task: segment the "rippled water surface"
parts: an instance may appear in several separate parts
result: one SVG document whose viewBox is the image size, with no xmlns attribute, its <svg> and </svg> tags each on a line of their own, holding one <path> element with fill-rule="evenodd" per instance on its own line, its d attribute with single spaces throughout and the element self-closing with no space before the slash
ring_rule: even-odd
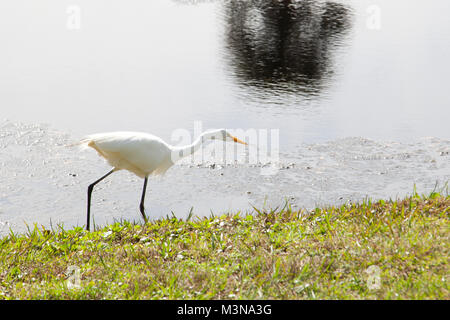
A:
<svg viewBox="0 0 450 320">
<path fill-rule="evenodd" d="M 170 169 L 164 178 L 151 180 L 147 196 L 147 209 L 151 217 L 164 216 L 172 211 L 184 218 L 192 206 L 198 215 L 251 209 L 251 205 L 271 207 L 282 205 L 286 199 L 298 208 L 360 200 L 366 197 L 396 197 L 412 192 L 414 184 L 424 193 L 446 183 L 450 176 L 450 95 L 448 91 L 450 23 L 446 14 L 450 9 L 450 2 L 442 0 L 428 2 L 404 0 L 278 1 L 113 1 L 77 1 L 76 5 L 65 1 L 47 0 L 39 1 L 19 0 L 0 3 L 0 72 L 0 168 L 0 232 L 25 229 L 25 223 L 80 225 L 85 223 L 86 187 L 110 168 L 91 150 L 83 152 L 65 146 L 87 134 L 104 131 L 129 130 L 151 132 L 169 141 L 174 130 L 183 128 L 193 132 L 195 121 L 201 121 L 203 128 L 280 129 L 280 167 L 274 174 L 264 174 L 265 164 L 215 165 L 211 159 L 199 166 L 184 162 Z M 96 223 L 101 224 L 122 218 L 140 220 L 138 205 L 143 181 L 126 172 L 118 172 L 96 188 L 93 210 Z"/>
</svg>

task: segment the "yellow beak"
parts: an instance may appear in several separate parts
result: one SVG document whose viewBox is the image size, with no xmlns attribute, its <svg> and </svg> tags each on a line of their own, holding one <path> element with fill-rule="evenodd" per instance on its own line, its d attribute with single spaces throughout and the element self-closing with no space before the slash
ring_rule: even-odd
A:
<svg viewBox="0 0 450 320">
<path fill-rule="evenodd" d="M 247 143 L 241 140 L 236 137 L 232 136 L 234 142 L 242 144 L 247 145 Z"/>
</svg>

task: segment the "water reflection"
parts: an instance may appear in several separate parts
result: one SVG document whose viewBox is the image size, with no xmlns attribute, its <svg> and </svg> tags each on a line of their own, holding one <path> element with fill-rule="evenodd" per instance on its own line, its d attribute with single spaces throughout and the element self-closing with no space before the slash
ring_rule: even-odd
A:
<svg viewBox="0 0 450 320">
<path fill-rule="evenodd" d="M 331 1 L 322 2 L 310 0 L 296 1 L 282 0 L 276 1 L 272 0 L 246 1 L 231 0 L 226 2 L 225 6 L 226 24 L 227 59 L 233 68 L 233 73 L 240 85 L 263 89 L 272 89 L 299 93 L 308 96 L 314 95 L 320 92 L 326 84 L 333 72 L 332 58 L 332 51 L 343 43 L 344 36 L 351 27 L 351 11 L 347 5 Z"/>
</svg>

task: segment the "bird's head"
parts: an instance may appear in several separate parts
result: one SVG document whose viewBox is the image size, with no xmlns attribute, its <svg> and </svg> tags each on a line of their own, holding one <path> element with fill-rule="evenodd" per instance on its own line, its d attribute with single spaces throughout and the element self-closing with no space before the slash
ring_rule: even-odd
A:
<svg viewBox="0 0 450 320">
<path fill-rule="evenodd" d="M 223 141 L 232 141 L 236 143 L 247 145 L 247 143 L 230 134 L 226 129 L 221 129 L 217 130 L 213 130 L 208 132 L 206 132 L 206 137 L 211 139 L 215 139 Z"/>
</svg>

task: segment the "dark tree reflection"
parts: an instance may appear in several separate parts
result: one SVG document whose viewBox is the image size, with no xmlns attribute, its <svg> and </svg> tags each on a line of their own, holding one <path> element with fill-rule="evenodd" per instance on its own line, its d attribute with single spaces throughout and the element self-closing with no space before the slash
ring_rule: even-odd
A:
<svg viewBox="0 0 450 320">
<path fill-rule="evenodd" d="M 230 0 L 225 3 L 227 56 L 239 83 L 246 86 L 253 86 L 265 88 L 277 88 L 281 86 L 308 94 L 312 94 L 320 90 L 333 72 L 333 68 L 330 56 L 333 50 L 342 43 L 343 36 L 351 27 L 350 10 L 346 5 L 330 1 L 300 0 L 295 1 L 283 0 Z"/>
</svg>

